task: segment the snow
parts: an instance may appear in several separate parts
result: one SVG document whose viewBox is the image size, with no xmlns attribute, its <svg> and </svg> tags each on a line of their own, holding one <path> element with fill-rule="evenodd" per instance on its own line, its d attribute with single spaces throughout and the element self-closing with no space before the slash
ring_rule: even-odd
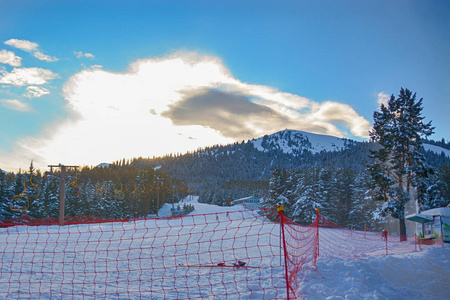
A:
<svg viewBox="0 0 450 300">
<path fill-rule="evenodd" d="M 182 202 L 173 204 L 176 208 L 179 204 L 181 208 L 184 204 L 189 204 L 194 205 L 195 210 L 189 214 L 191 215 L 206 214 L 217 213 L 236 212 L 245 210 L 244 205 L 228 206 L 220 206 L 203 203 L 198 202 L 198 196 L 191 195 L 182 200 Z M 172 203 L 165 203 L 162 208 L 158 212 L 159 217 L 169 217 L 172 215 L 171 211 L 172 207 Z"/>
<path fill-rule="evenodd" d="M 346 149 L 348 140 L 336 137 L 325 135 L 316 134 L 294 130 L 285 130 L 266 137 L 269 138 L 269 142 L 274 142 L 276 146 L 273 146 L 287 154 L 293 153 L 293 150 L 299 151 L 306 150 L 314 153 L 318 153 L 324 151 L 328 151 L 328 152 Z M 262 144 L 265 137 L 252 140 L 253 146 L 259 151 L 265 152 L 271 149 L 265 149 Z M 289 139 L 291 140 L 291 144 L 289 144 Z"/>
<path fill-rule="evenodd" d="M 310 271 L 306 274 L 307 278 L 301 285 L 300 291 L 305 299 L 326 299 L 330 300 L 343 299 L 449 299 L 450 295 L 450 244 L 445 244 L 444 248 L 431 248 L 417 252 L 401 255 L 378 256 L 361 259 L 319 258 L 317 263 L 318 271 Z"/>
<path fill-rule="evenodd" d="M 446 156 L 450 158 L 450 150 L 434 145 L 432 145 L 424 143 L 423 146 L 426 151 L 430 151 L 436 153 L 436 154 L 440 154 L 442 153 Z"/>
<path fill-rule="evenodd" d="M 326 151 L 329 152 L 342 150 L 347 148 L 347 143 L 351 142 L 353 141 L 328 135 L 317 134 L 294 130 L 283 130 L 267 137 L 270 139 L 268 140 L 275 143 L 275 148 L 279 149 L 287 154 L 293 153 L 293 150 L 307 150 L 313 153 L 318 153 L 322 151 Z M 434 145 L 424 143 L 423 146 L 426 151 L 431 151 L 437 154 L 443 153 L 445 156 L 450 157 L 450 150 Z M 263 137 L 252 140 L 253 146 L 259 151 L 264 152 L 270 150 L 265 148 L 262 144 L 265 137 Z M 290 137 L 293 144 L 289 145 L 287 138 Z"/>
<path fill-rule="evenodd" d="M 306 272 L 306 278 L 300 278 L 300 292 L 303 299 L 324 299 L 331 300 L 344 299 L 348 300 L 375 299 L 445 299 L 450 297 L 450 244 L 446 243 L 443 248 L 429 248 L 402 255 L 372 256 L 368 255 L 361 259 L 319 257 L 317 264 L 317 270 L 310 270 Z M 195 209 L 191 214 L 204 214 L 231 211 L 239 211 L 243 209 L 242 205 L 230 207 L 222 207 L 197 202 L 198 197 L 187 198 L 184 202 L 194 205 Z M 170 212 L 171 204 L 166 204 L 161 210 Z"/>
<path fill-rule="evenodd" d="M 97 165 L 97 168 L 106 168 L 110 166 L 110 163 L 101 163 Z"/>
<path fill-rule="evenodd" d="M 437 216 L 450 217 L 450 207 L 448 206 L 449 207 L 444 207 L 431 209 L 424 211 L 420 212 L 423 214 L 431 216 Z"/>
<path fill-rule="evenodd" d="M 96 224 L 89 227 L 85 224 L 68 226 L 18 226 L 7 229 L 0 229 L 0 248 L 2 262 L 0 276 L 0 285 L 5 286 L 12 281 L 7 290 L 10 294 L 5 296 L 6 289 L 0 292 L 0 297 L 18 298 L 49 297 L 55 297 L 62 291 L 67 295 L 82 296 L 86 299 L 95 298 L 103 293 L 117 299 L 117 294 L 107 294 L 110 290 L 116 292 L 131 288 L 130 298 L 149 297 L 176 299 L 181 296 L 182 289 L 166 291 L 167 286 L 197 286 L 204 280 L 225 275 L 221 273 L 213 274 L 210 268 L 197 269 L 173 267 L 182 263 L 197 260 L 190 256 L 191 247 L 200 247 L 197 242 L 190 244 L 185 241 L 197 239 L 194 234 L 199 233 L 198 242 L 222 226 L 236 226 L 236 236 L 244 237 L 248 245 L 255 238 L 261 239 L 260 233 L 273 231 L 273 223 L 256 220 L 263 225 L 255 228 L 247 226 L 244 219 L 220 223 L 215 222 L 217 216 L 224 219 L 227 211 L 233 216 L 246 215 L 255 221 L 255 212 L 243 210 L 244 206 L 222 207 L 198 202 L 198 197 L 189 196 L 179 204 L 188 203 L 196 208 L 190 215 L 203 215 L 204 222 L 194 224 L 195 217 L 168 219 L 137 220 L 133 222 Z M 332 258 L 324 252 L 317 260 L 317 270 L 308 269 L 299 276 L 299 291 L 303 299 L 450 299 L 450 244 L 445 244 L 444 248 L 427 248 L 402 255 L 374 255 L 373 248 L 357 258 Z M 232 272 L 234 289 L 248 283 L 250 279 L 257 280 L 252 283 L 256 288 L 269 284 L 267 280 L 259 280 L 270 270 L 266 268 Z M 199 289 L 191 292 L 191 296 L 212 298 L 211 291 L 220 293 L 228 287 L 221 283 L 212 287 L 205 281 L 204 290 Z M 213 250 L 206 255 L 212 262 L 221 261 L 224 256 L 217 244 L 208 247 Z M 276 277 L 273 281 L 282 290 L 285 285 L 282 281 L 284 268 L 274 268 L 269 275 Z M 14 268 L 13 260 L 22 260 L 24 264 L 15 266 L 15 273 L 20 266 L 20 276 L 12 280 L 9 268 Z M 258 264 L 270 266 L 281 260 L 264 256 Z M 159 216 L 170 216 L 172 204 L 165 203 L 159 212 Z M 52 269 L 58 264 L 69 271 L 63 277 Z M 279 247 L 278 237 L 259 247 Z M 37 241 L 45 237 L 45 244 L 50 243 L 54 249 L 42 249 L 43 245 Z M 35 281 L 18 287 L 17 281 L 29 279 Z M 150 294 L 136 295 L 136 291 L 150 288 Z M 107 251 L 96 254 L 93 247 L 104 247 Z M 173 232 L 182 223 L 184 235 Z M 263 295 L 256 293 L 244 299 L 258 299 Z M 114 271 L 104 277 L 102 272 L 110 268 Z M 320 228 L 321 236 L 332 229 Z M 85 270 L 91 273 L 92 278 L 83 277 Z M 49 239 L 48 232 L 60 232 Z M 269 298 L 284 296 L 279 294 L 266 295 Z M 64 286 L 57 285 L 60 280 L 67 282 Z M 162 264 L 171 265 L 169 269 L 161 268 Z M 321 247 L 327 247 L 324 240 L 320 240 Z M 137 274 L 131 273 L 132 269 L 141 269 Z M 76 263 L 80 260 L 91 263 L 84 264 Z M 33 294 L 37 289 L 44 294 Z M 93 288 L 80 283 L 89 283 Z M 113 280 L 105 286 L 106 280 Z M 104 263 L 112 258 L 112 263 Z M 28 264 L 32 260 L 38 264 Z M 162 245 L 174 245 L 169 248 Z M 70 268 L 82 268 L 74 271 Z M 141 286 L 144 282 L 150 286 Z M 233 243 L 240 243 L 233 238 Z M 224 246 L 222 238 L 220 247 Z M 142 256 L 143 251 L 149 254 Z M 79 253 L 85 253 L 82 258 Z"/>
<path fill-rule="evenodd" d="M 331 136 L 308 133 L 303 133 L 303 134 L 309 141 L 311 143 L 312 149 L 311 149 L 313 153 L 317 153 L 323 151 L 328 151 L 328 152 L 341 150 L 346 148 L 345 144 L 346 140 L 344 139 Z"/>
</svg>

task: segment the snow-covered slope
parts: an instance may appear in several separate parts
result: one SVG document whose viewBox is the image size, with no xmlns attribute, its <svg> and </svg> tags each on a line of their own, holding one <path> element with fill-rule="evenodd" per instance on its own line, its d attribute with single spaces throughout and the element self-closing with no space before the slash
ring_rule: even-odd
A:
<svg viewBox="0 0 450 300">
<path fill-rule="evenodd" d="M 313 271 L 307 274 L 307 279 L 301 286 L 300 291 L 305 299 L 409 299 L 450 299 L 450 286 L 448 282 L 450 275 L 450 244 L 445 244 L 444 248 L 431 248 L 407 254 L 369 257 L 363 260 L 353 259 L 325 258 L 319 258 L 317 264 L 318 268 L 317 272 Z"/>
<path fill-rule="evenodd" d="M 304 151 L 309 151 L 313 153 L 317 153 L 323 151 L 337 151 L 345 149 L 351 141 L 344 139 L 331 136 L 316 134 L 293 130 L 284 130 L 271 135 L 252 140 L 254 146 L 258 151 L 267 152 L 273 150 L 280 150 L 284 153 L 289 154 L 300 154 Z"/>
<path fill-rule="evenodd" d="M 301 278 L 300 291 L 303 299 L 328 299 L 332 300 L 343 299 L 444 299 L 450 298 L 450 286 L 448 282 L 450 275 L 450 244 L 445 244 L 444 248 L 430 248 L 404 255 L 372 256 L 368 255 L 365 259 L 347 259 L 323 257 L 319 257 L 316 271 L 308 271 L 305 278 Z M 192 197 L 184 200 L 194 205 L 195 209 L 191 214 L 220 213 L 227 211 L 243 210 L 243 206 L 224 207 L 196 202 L 198 197 Z"/>
<path fill-rule="evenodd" d="M 318 153 L 322 151 L 337 151 L 346 149 L 348 146 L 358 142 L 350 140 L 326 135 L 317 134 L 294 130 L 289 130 L 287 129 L 276 133 L 252 140 L 251 142 L 256 149 L 262 152 L 267 152 L 275 150 L 280 150 L 284 153 L 289 154 L 300 154 L 304 151 L 309 151 L 313 153 Z M 426 151 L 431 151 L 437 154 L 443 153 L 448 157 L 450 157 L 450 150 L 434 145 L 424 143 L 423 146 Z"/>
<path fill-rule="evenodd" d="M 244 239 L 232 239 L 233 246 L 228 248 L 234 256 L 248 257 L 248 248 L 243 247 L 244 241 L 250 245 L 265 242 L 279 250 L 278 238 L 265 240 L 260 233 L 278 232 L 278 228 L 267 222 L 255 222 L 252 218 L 236 220 L 233 215 L 220 225 L 214 214 L 219 214 L 222 221 L 225 211 L 243 210 L 242 206 L 227 207 L 198 203 L 197 197 L 188 197 L 184 201 L 194 206 L 199 223 L 194 222 L 194 216 L 178 219 L 154 219 L 96 224 L 84 224 L 65 226 L 19 226 L 0 229 L 0 249 L 2 253 L 2 267 L 0 273 L 0 299 L 25 299 L 78 298 L 176 299 L 180 298 L 213 299 L 236 299 L 239 295 L 234 291 L 242 291 L 244 299 L 283 299 L 285 286 L 282 263 L 271 265 L 279 260 L 272 258 L 282 252 L 267 250 L 262 258 L 261 266 L 271 266 L 271 268 L 257 268 L 246 271 L 231 269 L 224 271 L 212 271 L 208 268 L 184 268 L 190 261 L 198 261 L 200 248 L 206 262 L 224 261 L 223 245 L 232 241 L 216 229 L 225 227 L 230 235 Z M 363 259 L 342 259 L 319 256 L 316 270 L 308 270 L 298 277 L 301 299 L 408 299 L 448 299 L 450 295 L 450 244 L 442 248 L 430 248 L 404 255 L 372 256 L 368 253 Z M 166 203 L 159 215 L 171 208 Z M 320 242 L 321 247 L 335 247 L 333 245 Z"/>
<path fill-rule="evenodd" d="M 423 145 L 425 150 L 427 151 L 431 151 L 437 154 L 445 153 L 444 154 L 445 156 L 450 157 L 450 150 L 434 145 L 432 145 L 424 143 Z"/>
</svg>

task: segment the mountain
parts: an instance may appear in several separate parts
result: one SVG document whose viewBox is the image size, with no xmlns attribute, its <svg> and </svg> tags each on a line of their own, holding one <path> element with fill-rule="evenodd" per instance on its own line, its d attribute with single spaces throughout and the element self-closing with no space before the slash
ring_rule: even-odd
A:
<svg viewBox="0 0 450 300">
<path fill-rule="evenodd" d="M 148 163 L 153 167 L 160 166 L 173 177 L 188 181 L 247 180 L 267 180 L 276 167 L 288 169 L 297 168 L 307 168 L 313 165 L 326 165 L 347 166 L 353 169 L 359 169 L 364 168 L 367 161 L 368 150 L 374 147 L 374 143 L 358 142 L 330 136 L 315 134 L 292 130 L 286 130 L 244 142 L 221 146 L 212 146 L 182 155 L 176 156 L 167 156 L 162 158 L 143 161 L 138 161 L 134 163 Z"/>
<path fill-rule="evenodd" d="M 200 195 L 200 200 L 206 202 L 222 201 L 227 198 L 235 198 L 261 194 L 269 189 L 269 181 L 275 169 L 298 170 L 305 170 L 313 168 L 326 168 L 332 170 L 345 169 L 354 172 L 364 173 L 370 161 L 369 156 L 371 150 L 378 146 L 374 143 L 368 142 L 361 142 L 324 135 L 315 134 L 293 130 L 284 130 L 273 134 L 250 140 L 227 145 L 218 145 L 201 149 L 181 155 L 169 155 L 160 158 L 146 159 L 141 158 L 133 160 L 131 164 L 141 167 L 160 168 L 168 173 L 170 177 L 184 181 Z M 427 159 L 436 160 L 436 166 L 448 160 L 450 156 L 436 158 L 435 152 L 427 152 Z M 427 149 L 437 152 L 450 150 L 431 145 Z"/>
<path fill-rule="evenodd" d="M 346 149 L 355 142 L 345 139 L 324 135 L 316 134 L 293 130 L 284 130 L 271 135 L 265 135 L 264 137 L 252 140 L 251 142 L 256 149 L 266 153 L 278 150 L 286 154 L 291 154 L 298 156 L 302 154 L 306 151 L 313 153 L 318 153 L 324 151 L 338 151 Z"/>
<path fill-rule="evenodd" d="M 159 167 L 168 173 L 170 177 L 185 181 L 191 189 L 195 190 L 200 196 L 200 200 L 207 202 L 222 201 L 226 198 L 235 198 L 258 194 L 268 191 L 269 185 L 269 180 L 275 168 L 290 169 L 305 169 L 319 165 L 350 168 L 359 171 L 364 170 L 367 163 L 369 150 L 375 145 L 365 142 L 356 142 L 350 140 L 292 130 L 286 130 L 259 138 L 228 145 L 218 145 L 201 149 L 181 155 L 169 155 L 160 158 L 146 159 L 141 158 L 133 160 L 132 164 L 141 168 L 152 168 Z"/>
<path fill-rule="evenodd" d="M 450 158 L 450 150 L 442 147 L 426 143 L 425 141 L 423 145 L 426 152 L 427 151 L 432 152 L 438 155 L 443 155 Z"/>
<path fill-rule="evenodd" d="M 81 191 L 78 201 L 67 201 L 69 215 L 88 214 L 103 217 L 128 217 L 153 213 L 156 209 L 155 190 L 163 203 L 195 191 L 201 202 L 220 204 L 229 199 L 266 195 L 264 205 L 272 207 L 281 200 L 286 203 L 285 213 L 297 221 L 307 223 L 315 213 L 315 208 L 320 208 L 323 214 L 342 225 L 361 224 L 370 218 L 369 213 L 374 210 L 366 205 L 371 202 L 370 179 L 366 167 L 370 162 L 370 150 L 377 147 L 376 143 L 355 141 L 291 130 L 284 131 L 243 142 L 202 148 L 186 154 L 144 159 L 122 160 L 109 164 L 104 163 L 92 168 L 82 168 L 75 181 Z M 426 183 L 429 188 L 423 189 L 431 206 L 450 200 L 450 161 L 448 145 L 443 141 L 430 144 L 424 154 L 428 163 L 436 168 Z M 38 191 L 31 189 L 27 191 L 28 199 L 33 198 L 28 214 L 38 218 L 58 215 L 58 177 L 38 173 L 33 179 Z M 29 176 L 25 173 L 6 175 L 0 171 L 0 217 L 6 219 L 16 216 L 10 209 L 11 200 L 24 191 L 22 183 Z"/>
</svg>

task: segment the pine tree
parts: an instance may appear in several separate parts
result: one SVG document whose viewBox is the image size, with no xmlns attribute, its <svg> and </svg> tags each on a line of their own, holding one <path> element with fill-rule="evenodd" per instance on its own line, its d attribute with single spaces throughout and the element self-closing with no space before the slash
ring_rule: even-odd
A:
<svg viewBox="0 0 450 300">
<path fill-rule="evenodd" d="M 293 206 L 293 219 L 297 222 L 304 225 L 308 225 L 312 223 L 315 219 L 316 215 L 316 209 L 322 210 L 323 206 L 320 190 L 323 183 L 319 182 L 319 178 L 320 170 L 316 167 L 312 167 L 304 172 L 301 180 L 297 182 L 296 191 L 296 196 L 295 203 Z"/>
<path fill-rule="evenodd" d="M 430 122 L 425 124 L 421 115 L 423 98 L 416 102 L 416 94 L 406 89 L 401 88 L 399 96 L 396 98 L 392 95 L 387 104 L 381 104 L 381 112 L 374 112 L 374 124 L 370 134 L 371 139 L 379 144 L 381 148 L 372 152 L 372 158 L 376 161 L 368 167 L 376 185 L 375 191 L 376 198 L 385 200 L 385 204 L 382 209 L 382 213 L 391 215 L 399 220 L 400 235 L 403 240 L 406 236 L 405 211 L 405 204 L 410 200 L 413 193 L 412 187 L 416 187 L 427 175 L 427 170 L 422 153 L 422 138 L 426 138 L 434 132 Z"/>
<path fill-rule="evenodd" d="M 421 209 L 424 210 L 435 208 L 444 207 L 450 204 L 450 166 L 445 163 L 439 168 L 435 169 L 433 173 L 423 182 L 419 185 L 418 189 L 418 193 L 421 195 L 419 204 Z"/>
</svg>

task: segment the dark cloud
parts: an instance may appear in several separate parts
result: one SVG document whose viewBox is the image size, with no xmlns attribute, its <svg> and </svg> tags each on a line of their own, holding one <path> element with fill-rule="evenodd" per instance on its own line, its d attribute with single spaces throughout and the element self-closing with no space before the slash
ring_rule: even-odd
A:
<svg viewBox="0 0 450 300">
<path fill-rule="evenodd" d="M 168 111 L 163 112 L 162 116 L 170 118 L 175 125 L 199 125 L 217 130 L 224 136 L 236 139 L 243 139 L 252 138 L 259 135 L 261 130 L 267 130 L 271 131 L 275 128 L 284 128 L 286 123 L 290 123 L 288 119 L 270 108 L 253 102 L 247 97 L 241 94 L 233 93 L 209 89 L 211 90 L 203 90 L 187 92 L 184 95 L 183 100 L 171 106 Z"/>
</svg>

